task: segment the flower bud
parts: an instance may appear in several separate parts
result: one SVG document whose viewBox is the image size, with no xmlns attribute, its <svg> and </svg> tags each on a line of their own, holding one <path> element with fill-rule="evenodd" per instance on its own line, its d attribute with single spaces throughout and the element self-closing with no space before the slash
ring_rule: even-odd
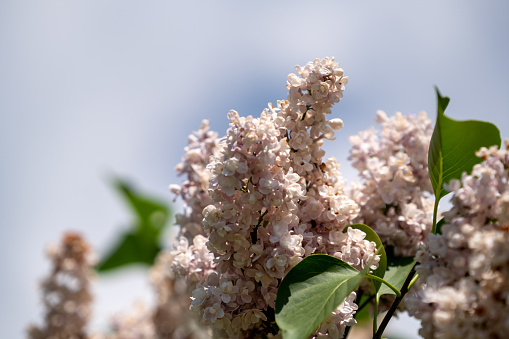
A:
<svg viewBox="0 0 509 339">
<path fill-rule="evenodd" d="M 334 129 L 336 131 L 341 130 L 339 129 L 343 128 L 344 124 L 342 120 L 343 119 L 337 118 L 333 119 L 332 118 L 329 122 L 330 127 Z"/>
</svg>

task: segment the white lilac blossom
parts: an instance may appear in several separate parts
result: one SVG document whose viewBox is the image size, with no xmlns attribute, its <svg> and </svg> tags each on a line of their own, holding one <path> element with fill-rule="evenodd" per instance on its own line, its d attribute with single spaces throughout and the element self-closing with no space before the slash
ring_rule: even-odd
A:
<svg viewBox="0 0 509 339">
<path fill-rule="evenodd" d="M 80 235 L 73 233 L 66 233 L 58 247 L 51 247 L 48 251 L 48 255 L 52 261 L 52 271 L 49 277 L 42 282 L 43 301 L 46 311 L 43 326 L 30 326 L 28 335 L 30 339 L 77 339 L 86 338 L 86 326 L 91 315 L 91 309 L 92 295 L 90 289 L 90 281 L 92 273 L 93 258 L 88 245 Z"/>
<path fill-rule="evenodd" d="M 296 67 L 297 74 L 289 74 L 287 85 L 289 92 L 287 100 L 278 101 L 277 106 L 269 105 L 258 118 L 241 116 L 233 110 L 227 114 L 231 124 L 226 136 L 218 140 L 206 137 L 202 143 L 196 137 L 193 155 L 199 154 L 199 174 L 174 192 L 180 193 L 186 187 L 204 187 L 203 179 L 209 177 L 208 195 L 195 200 L 193 195 L 181 194 L 194 219 L 198 208 L 202 207 L 203 231 L 187 232 L 190 214 L 178 221 L 183 229 L 176 248 L 172 253 L 174 273 L 184 275 L 196 288 L 192 292 L 191 310 L 198 314 L 202 322 L 212 328 L 218 337 L 249 337 L 276 334 L 273 327 L 276 292 L 281 280 L 296 263 L 306 256 L 315 253 L 332 254 L 360 270 L 373 259 L 371 269 L 376 269 L 379 260 L 374 243 L 366 240 L 363 232 L 353 229 L 343 230 L 358 215 L 359 207 L 343 190 L 345 184 L 339 169 L 339 164 L 334 158 L 324 159 L 323 142 L 334 139 L 334 132 L 343 126 L 341 119 L 326 120 L 333 104 L 340 100 L 347 78 L 332 58 L 315 59 L 303 67 Z M 338 338 L 345 327 L 355 323 L 353 315 L 357 309 L 354 292 L 335 311 L 315 335 Z M 191 157 L 187 155 L 181 168 L 188 168 Z M 181 172 L 192 173 L 197 169 L 192 167 Z M 211 155 L 207 166 L 205 157 Z"/>
<path fill-rule="evenodd" d="M 453 193 L 451 210 L 444 213 L 445 223 L 442 227 L 442 235 L 430 235 L 428 243 L 421 248 L 417 254 L 419 281 L 407 297 L 407 306 L 412 315 L 421 320 L 422 326 L 419 333 L 426 338 L 505 338 L 509 332 L 509 322 L 507 316 L 509 312 L 509 253 L 507 249 L 509 236 L 509 142 L 505 141 L 506 149 L 500 150 L 495 147 L 481 149 L 475 154 L 483 159 L 482 163 L 475 165 L 470 175 L 463 174 L 461 180 L 452 180 L 447 186 Z"/>
<path fill-rule="evenodd" d="M 352 145 L 349 158 L 354 166 L 359 172 L 362 183 L 352 185 L 351 195 L 360 208 L 360 214 L 355 221 L 366 224 L 374 229 L 380 237 L 386 248 L 393 251 L 395 256 L 414 256 L 420 243 L 426 240 L 432 225 L 433 202 L 430 198 L 430 193 L 432 189 L 427 170 L 427 151 L 433 129 L 427 115 L 423 112 L 416 116 L 411 115 L 405 116 L 398 112 L 395 116 L 389 117 L 382 111 L 378 111 L 376 121 L 381 127 L 381 134 L 372 128 L 350 137 Z"/>
</svg>

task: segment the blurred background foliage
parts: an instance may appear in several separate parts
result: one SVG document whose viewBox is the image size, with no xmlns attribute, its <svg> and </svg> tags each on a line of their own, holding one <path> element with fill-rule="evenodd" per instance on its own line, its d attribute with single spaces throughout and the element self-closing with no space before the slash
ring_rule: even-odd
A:
<svg viewBox="0 0 509 339">
<path fill-rule="evenodd" d="M 120 234 L 111 247 L 101 259 L 96 268 L 99 273 L 118 268 L 129 264 L 138 263 L 152 265 L 161 248 L 162 241 L 161 236 L 164 230 L 172 216 L 170 206 L 166 204 L 163 200 L 139 191 L 133 187 L 130 183 L 117 177 L 113 182 L 113 187 L 125 202 L 131 213 L 133 218 L 129 229 Z"/>
</svg>

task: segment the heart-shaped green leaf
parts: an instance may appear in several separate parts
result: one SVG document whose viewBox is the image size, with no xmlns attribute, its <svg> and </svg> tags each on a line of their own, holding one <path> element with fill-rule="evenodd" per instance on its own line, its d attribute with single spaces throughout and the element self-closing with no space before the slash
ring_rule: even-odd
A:
<svg viewBox="0 0 509 339">
<path fill-rule="evenodd" d="M 433 227 L 432 233 L 436 233 L 436 216 L 439 200 L 449 192 L 444 189 L 443 185 L 449 183 L 451 179 L 460 179 L 463 172 L 470 172 L 475 164 L 481 162 L 480 158 L 476 157 L 475 152 L 482 147 L 488 147 L 494 145 L 500 146 L 501 142 L 500 132 L 496 126 L 490 123 L 472 120 L 464 121 L 457 121 L 450 118 L 445 115 L 445 110 L 449 102 L 449 97 L 442 97 L 437 87 L 436 89 L 438 103 L 436 124 L 432 136 L 430 143 L 428 157 L 428 168 L 431 181 L 435 196 L 435 207 Z"/>
<path fill-rule="evenodd" d="M 275 315 L 276 321 L 285 339 L 308 338 L 330 315 L 358 286 L 368 269 L 368 264 L 362 272 L 357 270 L 343 261 L 335 257 L 321 254 L 316 254 L 305 258 L 290 270 L 281 283 L 277 293 Z"/>
</svg>

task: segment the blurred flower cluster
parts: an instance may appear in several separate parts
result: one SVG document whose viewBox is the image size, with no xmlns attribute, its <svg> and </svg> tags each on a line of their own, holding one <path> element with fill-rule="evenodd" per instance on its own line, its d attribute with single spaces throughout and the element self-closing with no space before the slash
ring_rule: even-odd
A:
<svg viewBox="0 0 509 339">
<path fill-rule="evenodd" d="M 92 296 L 90 282 L 92 275 L 93 256 L 86 241 L 79 235 L 75 233 L 68 233 L 63 236 L 60 246 L 51 246 L 47 253 L 52 262 L 52 269 L 50 275 L 42 282 L 43 302 L 46 309 L 43 326 L 31 325 L 28 331 L 30 338 L 39 339 L 77 339 L 86 337 L 86 327 L 91 315 Z"/>
</svg>

